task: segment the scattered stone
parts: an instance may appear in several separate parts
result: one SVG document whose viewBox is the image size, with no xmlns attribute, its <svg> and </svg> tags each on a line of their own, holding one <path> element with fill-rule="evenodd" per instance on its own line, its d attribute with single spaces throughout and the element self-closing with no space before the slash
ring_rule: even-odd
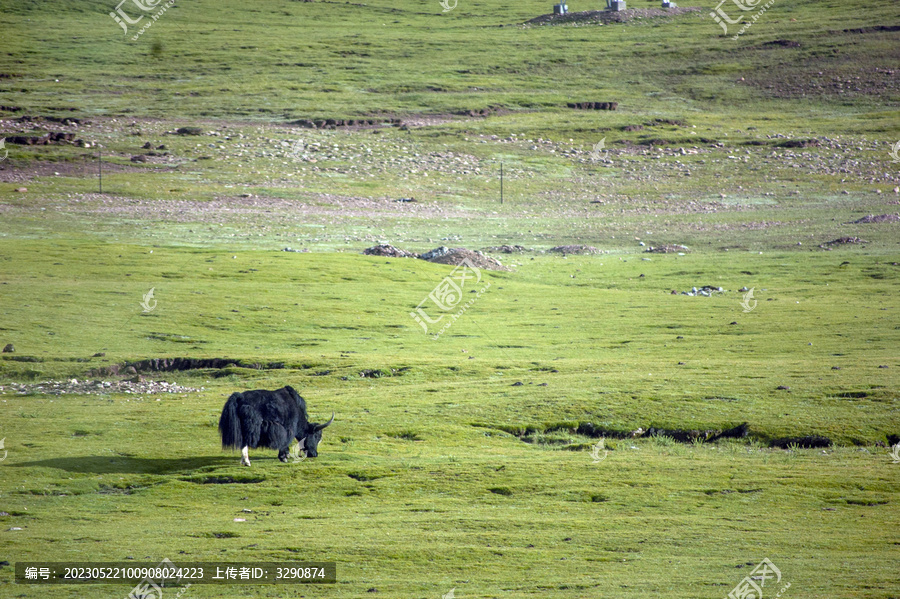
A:
<svg viewBox="0 0 900 599">
<path fill-rule="evenodd" d="M 513 253 L 519 253 L 533 251 L 520 245 L 502 245 L 500 246 L 494 246 L 483 248 L 482 247 L 482 251 L 510 254 Z"/>
<path fill-rule="evenodd" d="M 183 135 L 198 136 L 203 134 L 202 128 L 198 127 L 181 127 L 176 130 L 175 134 L 179 135 Z"/>
<path fill-rule="evenodd" d="M 681 294 L 692 297 L 697 296 L 710 297 L 714 294 L 723 294 L 725 291 L 722 287 L 705 285 L 705 286 L 698 288 L 694 287 L 689 291 L 682 291 Z"/>
<path fill-rule="evenodd" d="M 435 259 L 447 255 L 452 251 L 448 247 L 444 246 L 439 247 L 424 253 L 418 257 L 424 260 L 431 261 Z"/>
<path fill-rule="evenodd" d="M 701 8 L 691 7 L 674 7 L 670 8 L 661 8 L 629 9 L 617 11 L 601 10 L 574 12 L 563 14 L 546 14 L 527 21 L 525 25 L 557 25 L 573 23 L 582 23 L 587 24 L 592 22 L 607 23 L 621 23 L 636 19 L 664 17 L 670 17 L 692 12 L 699 12 Z"/>
<path fill-rule="evenodd" d="M 363 378 L 380 378 L 384 376 L 388 376 L 390 374 L 380 369 L 367 369 L 360 371 L 359 376 Z"/>
<path fill-rule="evenodd" d="M 776 390 L 783 390 L 787 391 L 790 390 L 790 386 L 780 385 L 777 387 L 776 386 Z"/>
<path fill-rule="evenodd" d="M 26 384 L 13 383 L 0 386 L 0 394 L 7 393 L 14 393 L 20 395 L 77 395 L 128 394 L 143 395 L 169 393 L 183 393 L 198 392 L 202 389 L 183 386 L 163 381 L 144 380 L 137 376 L 128 380 L 118 381 L 82 380 L 72 379 L 68 381 L 59 381 L 51 380 L 38 383 Z"/>
<path fill-rule="evenodd" d="M 434 263 L 453 265 L 460 265 L 465 261 L 471 266 L 479 269 L 505 271 L 511 270 L 504 266 L 497 260 L 481 253 L 462 248 L 448 249 L 442 246 L 426 254 L 420 255 L 419 257 Z M 423 257 L 434 252 L 434 257 L 429 259 Z M 445 252 L 438 252 L 438 250 L 448 250 Z"/>
<path fill-rule="evenodd" d="M 859 244 L 868 243 L 868 242 L 857 237 L 849 237 L 845 236 L 824 243 L 819 246 L 820 248 L 825 249 L 831 249 L 831 246 L 838 245 Z"/>
<path fill-rule="evenodd" d="M 75 133 L 51 132 L 43 136 L 22 136 L 18 135 L 5 138 L 5 141 L 17 145 L 51 145 L 74 142 Z"/>
<path fill-rule="evenodd" d="M 690 251 L 688 247 L 678 244 L 670 244 L 672 245 L 654 246 L 650 246 L 644 253 L 685 253 Z"/>
<path fill-rule="evenodd" d="M 579 255 L 588 255 L 601 254 L 604 252 L 596 247 L 585 245 L 565 245 L 563 246 L 557 246 L 550 249 L 549 251 L 555 253 Z"/>
<path fill-rule="evenodd" d="M 401 249 L 395 247 L 389 244 L 381 244 L 365 249 L 362 253 L 365 255 L 402 258 L 411 257 L 417 257 L 417 254 Z"/>
</svg>

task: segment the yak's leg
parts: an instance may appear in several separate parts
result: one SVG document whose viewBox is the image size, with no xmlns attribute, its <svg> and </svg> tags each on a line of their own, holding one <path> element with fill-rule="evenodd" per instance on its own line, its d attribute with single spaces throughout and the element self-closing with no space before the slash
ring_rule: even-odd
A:
<svg viewBox="0 0 900 599">
<path fill-rule="evenodd" d="M 249 446 L 244 446 L 241 450 L 241 465 L 250 466 L 249 453 Z"/>
</svg>

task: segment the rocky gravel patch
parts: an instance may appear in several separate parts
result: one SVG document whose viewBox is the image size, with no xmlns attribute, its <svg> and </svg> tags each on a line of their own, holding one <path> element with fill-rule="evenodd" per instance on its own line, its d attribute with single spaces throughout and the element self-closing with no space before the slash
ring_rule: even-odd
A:
<svg viewBox="0 0 900 599">
<path fill-rule="evenodd" d="M 868 242 L 864 240 L 857 237 L 844 236 L 824 243 L 819 246 L 820 248 L 825 249 L 832 249 L 832 246 L 848 245 L 863 244 Z"/>
<path fill-rule="evenodd" d="M 482 248 L 482 252 L 502 253 L 506 254 L 521 253 L 528 252 L 533 250 L 520 245 L 503 245 L 499 246 L 494 246 Z"/>
<path fill-rule="evenodd" d="M 637 19 L 668 17 L 702 11 L 697 7 L 675 7 L 666 9 L 657 8 L 639 9 L 627 9 L 623 11 L 612 11 L 602 10 L 574 12 L 561 15 L 555 14 L 546 14 L 527 21 L 525 25 L 555 25 L 581 23 L 587 24 L 594 23 L 621 23 Z"/>
<path fill-rule="evenodd" d="M 603 251 L 595 247 L 586 245 L 565 245 L 561 246 L 557 246 L 550 249 L 549 251 L 553 253 L 559 253 L 565 255 L 569 254 L 582 255 L 592 255 L 605 253 Z"/>
<path fill-rule="evenodd" d="M 485 255 L 479 251 L 474 251 L 463 248 L 447 248 L 445 245 L 418 256 L 419 258 L 435 263 L 454 265 L 459 265 L 466 261 L 472 266 L 480 269 L 506 271 L 511 270 L 504 266 L 497 260 Z"/>
<path fill-rule="evenodd" d="M 509 271 L 510 269 L 502 265 L 500 261 L 484 254 L 480 251 L 474 251 L 463 248 L 449 248 L 445 246 L 441 246 L 420 254 L 397 248 L 389 244 L 380 244 L 363 250 L 362 254 L 390 257 L 408 257 L 417 258 L 435 263 L 454 265 L 459 265 L 466 261 L 470 265 L 480 269 Z"/>
<path fill-rule="evenodd" d="M 199 392 L 204 389 L 182 386 L 172 382 L 145 380 L 115 381 L 85 380 L 71 379 L 67 381 L 49 381 L 27 384 L 12 383 L 5 385 L 0 385 L 0 394 L 37 395 L 95 395 L 116 393 L 121 394 L 167 394 Z"/>
<path fill-rule="evenodd" d="M 380 244 L 375 246 L 368 248 L 363 251 L 363 255 L 369 255 L 400 258 L 411 257 L 419 257 L 415 253 L 397 248 L 389 244 Z"/>
<path fill-rule="evenodd" d="M 671 253 L 686 253 L 690 251 L 688 247 L 678 244 L 673 244 L 669 245 L 655 246 L 650 246 L 644 253 L 662 253 L 666 254 Z"/>
</svg>

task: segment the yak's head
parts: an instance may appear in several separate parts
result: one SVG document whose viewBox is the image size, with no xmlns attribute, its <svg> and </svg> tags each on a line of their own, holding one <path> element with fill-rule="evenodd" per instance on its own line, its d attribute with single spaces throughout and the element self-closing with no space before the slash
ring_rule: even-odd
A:
<svg viewBox="0 0 900 599">
<path fill-rule="evenodd" d="M 313 423 L 309 423 L 305 432 L 305 437 L 298 437 L 299 444 L 305 451 L 307 457 L 317 457 L 317 448 L 322 436 L 322 430 L 330 425 L 334 419 L 334 412 L 331 418 L 328 422 L 323 424 Z"/>
</svg>

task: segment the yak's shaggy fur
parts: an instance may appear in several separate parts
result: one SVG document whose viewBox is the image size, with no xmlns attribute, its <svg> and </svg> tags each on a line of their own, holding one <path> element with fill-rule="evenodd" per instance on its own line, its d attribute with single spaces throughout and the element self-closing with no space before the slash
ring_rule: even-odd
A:
<svg viewBox="0 0 900 599">
<path fill-rule="evenodd" d="M 242 449 L 241 463 L 250 466 L 248 449 L 262 447 L 278 450 L 280 461 L 288 461 L 290 444 L 296 439 L 305 450 L 307 457 L 317 457 L 317 446 L 321 439 L 322 430 L 333 422 L 334 416 L 327 423 L 321 424 L 309 422 L 305 401 L 292 387 L 288 386 L 274 391 L 258 390 L 233 393 L 226 402 L 219 420 L 219 429 L 223 448 Z"/>
</svg>

